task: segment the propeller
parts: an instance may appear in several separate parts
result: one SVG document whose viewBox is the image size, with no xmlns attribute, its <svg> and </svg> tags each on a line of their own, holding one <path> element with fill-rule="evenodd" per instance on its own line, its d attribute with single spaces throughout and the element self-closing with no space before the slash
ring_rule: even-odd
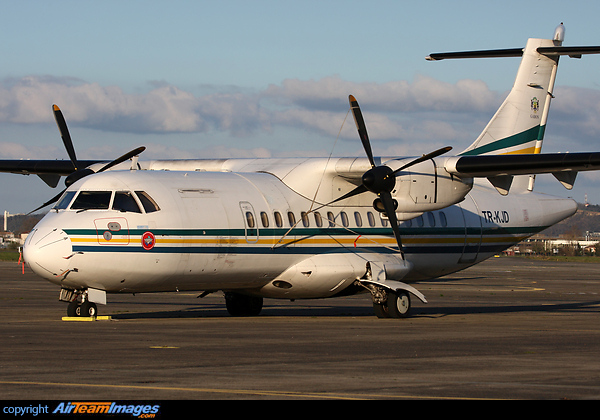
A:
<svg viewBox="0 0 600 420">
<path fill-rule="evenodd" d="M 62 138 L 64 144 L 75 171 L 79 170 L 75 151 L 68 129 L 67 125 L 61 110 L 55 103 L 53 109 L 54 116 Z"/>
<path fill-rule="evenodd" d="M 444 147 L 415 159 L 399 168 L 394 170 L 385 165 L 378 166 L 375 164 L 365 122 L 358 103 L 355 97 L 350 94 L 349 99 L 350 105 L 362 144 L 368 159 L 371 165 L 371 169 L 367 170 L 362 176 L 362 183 L 353 190 L 328 204 L 331 204 L 368 191 L 375 193 L 378 197 L 374 203 L 375 209 L 379 211 L 383 210 L 387 215 L 392 227 L 400 252 L 402 252 L 402 242 L 398 222 L 395 211 L 397 207 L 397 203 L 392 197 L 391 193 L 394 189 L 396 184 L 396 178 L 400 172 L 414 165 L 441 155 L 452 149 L 451 147 Z"/>
<path fill-rule="evenodd" d="M 67 176 L 65 180 L 66 187 L 58 194 L 34 210 L 27 214 L 31 214 L 59 200 L 68 187 L 80 179 L 84 177 L 95 173 L 99 173 L 109 169 L 141 153 L 145 150 L 144 146 L 139 147 L 128 152 L 116 159 L 108 163 L 97 171 L 87 168 L 79 169 L 79 165 L 77 160 L 75 151 L 68 129 L 67 125 L 62 112 L 57 105 L 53 105 L 53 113 L 66 149 L 74 168 L 74 172 Z"/>
</svg>

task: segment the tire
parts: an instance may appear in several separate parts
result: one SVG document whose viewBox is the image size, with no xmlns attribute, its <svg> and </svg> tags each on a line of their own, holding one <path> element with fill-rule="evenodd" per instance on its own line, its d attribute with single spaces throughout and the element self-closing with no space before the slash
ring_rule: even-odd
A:
<svg viewBox="0 0 600 420">
<path fill-rule="evenodd" d="M 385 303 L 383 304 L 373 303 L 373 308 L 375 315 L 379 318 L 390 318 L 390 315 L 387 307 Z"/>
<path fill-rule="evenodd" d="M 241 316 L 256 316 L 260 314 L 263 304 L 263 297 L 256 297 L 227 292 L 225 294 L 226 306 L 230 315 L 238 317 Z"/>
<path fill-rule="evenodd" d="M 408 293 L 401 291 L 397 292 L 391 292 L 388 294 L 387 307 L 390 317 L 395 318 L 404 318 L 409 316 L 410 309 L 411 305 L 410 296 Z"/>
<path fill-rule="evenodd" d="M 85 317 L 96 317 L 97 315 L 97 308 L 96 304 L 92 302 L 87 301 L 83 303 L 82 303 L 80 307 L 80 316 Z"/>
<path fill-rule="evenodd" d="M 70 317 L 75 317 L 80 316 L 80 306 L 78 302 L 77 301 L 73 301 L 68 304 L 67 311 L 67 316 Z"/>
</svg>

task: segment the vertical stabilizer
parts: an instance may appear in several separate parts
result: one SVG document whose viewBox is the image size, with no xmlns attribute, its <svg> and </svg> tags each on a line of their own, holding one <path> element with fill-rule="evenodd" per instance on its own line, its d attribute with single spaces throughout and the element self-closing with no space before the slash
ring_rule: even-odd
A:
<svg viewBox="0 0 600 420">
<path fill-rule="evenodd" d="M 537 48 L 552 47 L 556 46 L 557 41 L 542 39 L 529 39 L 526 46 L 523 50 L 521 63 L 512 89 L 506 99 L 480 135 L 461 155 L 506 154 L 539 153 L 541 149 L 555 79 L 559 55 L 549 56 L 539 53 Z"/>
<path fill-rule="evenodd" d="M 562 23 L 556 28 L 552 39 L 529 39 L 525 48 L 441 53 L 430 54 L 426 59 L 434 61 L 449 59 L 505 57 L 522 57 L 514 84 L 508 96 L 478 138 L 458 156 L 475 155 L 497 155 L 536 154 L 540 153 L 552 98 L 557 69 L 560 56 L 567 55 L 572 58 L 580 58 L 585 54 L 600 54 L 600 46 L 562 46 L 564 39 L 565 29 Z M 502 195 L 508 194 L 512 187 L 522 192 L 533 190 L 535 175 L 516 176 L 499 174 L 487 178 Z M 564 172 L 560 171 L 552 174 L 566 187 L 571 189 L 577 172 Z"/>
</svg>

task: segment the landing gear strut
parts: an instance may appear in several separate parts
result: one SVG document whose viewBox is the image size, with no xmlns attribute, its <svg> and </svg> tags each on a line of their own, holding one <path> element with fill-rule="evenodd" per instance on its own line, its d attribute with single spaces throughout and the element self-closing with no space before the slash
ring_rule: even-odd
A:
<svg viewBox="0 0 600 420">
<path fill-rule="evenodd" d="M 239 317 L 240 316 L 257 316 L 261 312 L 263 304 L 263 297 L 254 297 L 231 292 L 225 292 L 226 307 L 230 315 Z"/>
</svg>

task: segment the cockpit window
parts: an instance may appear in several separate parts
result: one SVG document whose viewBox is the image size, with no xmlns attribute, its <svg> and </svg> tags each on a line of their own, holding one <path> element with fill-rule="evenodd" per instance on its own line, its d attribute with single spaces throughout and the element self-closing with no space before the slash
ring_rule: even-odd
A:
<svg viewBox="0 0 600 420">
<path fill-rule="evenodd" d="M 144 191 L 137 191 L 134 193 L 136 193 L 146 213 L 150 213 L 152 212 L 159 211 L 160 209 L 156 202 Z"/>
<path fill-rule="evenodd" d="M 142 213 L 136 201 L 131 192 L 116 192 L 112 208 L 114 210 L 125 212 L 129 212 Z"/>
<path fill-rule="evenodd" d="M 77 210 L 102 209 L 108 209 L 112 193 L 111 191 L 81 191 L 73 203 L 70 209 Z"/>
<path fill-rule="evenodd" d="M 53 208 L 57 210 L 66 209 L 72 200 L 74 196 L 76 193 L 76 191 L 66 191 L 61 197 L 57 203 Z"/>
</svg>

